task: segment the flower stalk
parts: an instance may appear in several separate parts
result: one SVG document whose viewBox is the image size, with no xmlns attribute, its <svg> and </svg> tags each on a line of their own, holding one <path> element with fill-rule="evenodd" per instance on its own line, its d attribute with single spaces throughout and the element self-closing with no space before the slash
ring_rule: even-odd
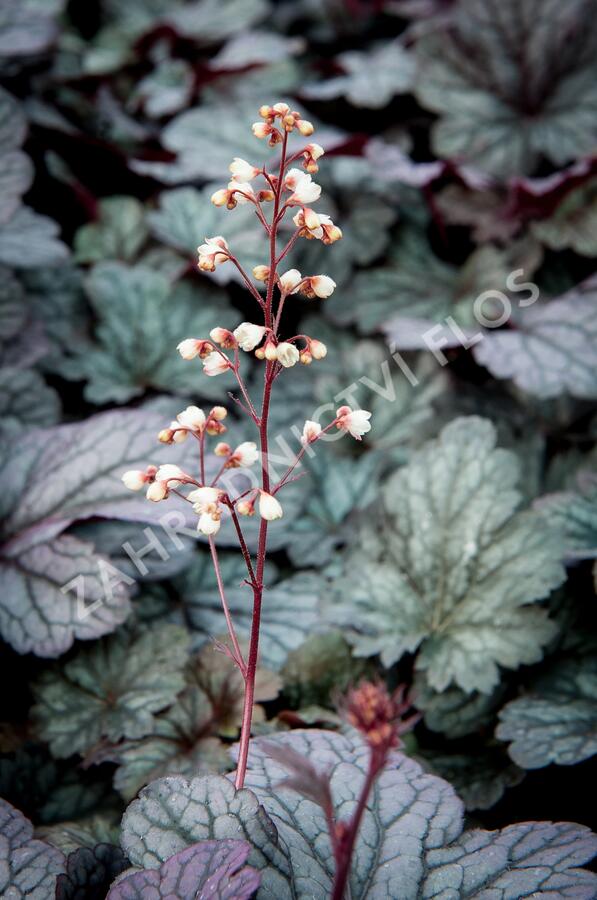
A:
<svg viewBox="0 0 597 900">
<path fill-rule="evenodd" d="M 324 214 L 318 214 L 310 206 L 320 198 L 321 188 L 311 180 L 324 149 L 313 142 L 295 153 L 288 154 L 289 136 L 295 131 L 306 137 L 312 135 L 313 125 L 284 103 L 260 107 L 261 122 L 253 124 L 254 135 L 280 150 L 275 173 L 236 157 L 230 166 L 232 181 L 212 195 L 213 205 L 232 210 L 238 205 L 252 204 L 267 240 L 268 260 L 252 270 L 256 285 L 222 236 L 207 237 L 198 248 L 198 270 L 209 273 L 227 262 L 232 263 L 263 315 L 263 324 L 243 321 L 233 330 L 217 326 L 208 337 L 186 338 L 176 348 L 185 360 L 201 360 L 204 374 L 211 378 L 232 371 L 242 397 L 230 395 L 239 409 L 251 419 L 258 432 L 258 445 L 247 440 L 234 449 L 220 440 L 213 452 L 219 459 L 215 474 L 209 477 L 206 459 L 207 437 L 225 434 L 227 410 L 219 405 L 206 414 L 199 407 L 188 407 L 158 436 L 162 443 L 179 443 L 191 434 L 199 443 L 199 479 L 185 473 L 176 466 L 150 466 L 144 471 L 126 472 L 122 481 L 132 490 L 146 489 L 148 499 L 158 502 L 175 493 L 189 503 L 198 517 L 198 531 L 207 537 L 231 645 L 227 650 L 243 676 L 245 688 L 236 787 L 241 788 L 245 780 L 251 732 L 267 552 L 268 527 L 285 513 L 276 495 L 298 475 L 293 475 L 308 447 L 335 427 L 359 440 L 370 428 L 370 413 L 341 406 L 334 419 L 325 426 L 306 420 L 299 452 L 280 480 L 272 486 L 268 460 L 269 436 L 268 431 L 274 381 L 286 370 L 324 358 L 328 350 L 322 342 L 305 334 L 281 339 L 282 314 L 289 298 L 300 293 L 308 299 L 329 297 L 337 285 L 327 274 L 304 276 L 294 268 L 280 274 L 278 268 L 300 238 L 331 244 L 342 237 L 342 231 Z M 252 590 L 252 619 L 246 661 L 242 654 L 227 600 L 219 563 L 216 542 L 223 516 L 230 516 L 247 571 L 246 583 Z M 234 496 L 225 483 L 227 469 L 252 466 L 260 462 L 260 486 Z M 263 364 L 263 385 L 259 405 L 252 399 L 240 366 L 243 353 L 250 353 Z M 257 512 L 261 518 L 254 558 L 244 535 L 240 518 Z M 286 215 L 291 213 L 296 230 L 280 251 L 278 247 L 279 228 Z M 265 180 L 262 190 L 252 184 L 258 177 Z M 194 488 L 187 495 L 179 489 L 186 484 Z M 263 205 L 271 203 L 271 214 L 268 219 Z M 302 169 L 289 167 L 302 160 Z M 260 283 L 265 285 L 265 298 L 258 287 Z"/>
</svg>

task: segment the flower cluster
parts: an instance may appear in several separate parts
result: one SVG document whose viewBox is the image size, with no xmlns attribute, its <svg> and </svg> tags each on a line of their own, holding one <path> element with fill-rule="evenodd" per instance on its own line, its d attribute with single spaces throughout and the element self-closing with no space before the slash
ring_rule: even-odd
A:
<svg viewBox="0 0 597 900">
<path fill-rule="evenodd" d="M 411 703 L 405 696 L 405 686 L 400 687 L 391 695 L 383 683 L 363 682 L 348 693 L 345 702 L 345 712 L 348 722 L 363 735 L 371 750 L 384 756 L 392 749 L 400 745 L 400 735 L 413 728 L 420 715 L 416 713 L 405 718 L 405 714 L 411 709 Z"/>
<path fill-rule="evenodd" d="M 321 187 L 313 179 L 325 149 L 313 142 L 292 153 L 287 139 L 294 132 L 309 138 L 314 130 L 312 123 L 284 102 L 260 107 L 261 120 L 253 125 L 254 136 L 280 148 L 280 158 L 273 171 L 236 156 L 231 163 L 229 184 L 215 191 L 210 199 L 215 206 L 233 210 L 239 205 L 251 204 L 264 231 L 269 258 L 253 269 L 252 280 L 222 235 L 207 237 L 198 248 L 198 269 L 209 274 L 225 262 L 235 267 L 262 316 L 256 323 L 251 317 L 232 328 L 217 325 L 206 335 L 185 338 L 176 346 L 183 360 L 201 360 L 204 374 L 211 377 L 227 373 L 236 381 L 240 396 L 231 395 L 238 407 L 251 419 L 259 440 L 245 440 L 235 446 L 221 439 L 227 431 L 227 409 L 216 405 L 207 412 L 195 405 L 187 406 L 157 436 L 163 444 L 179 444 L 191 438 L 198 442 L 198 473 L 195 478 L 176 465 L 153 466 L 125 472 L 121 479 L 130 490 L 145 490 L 148 499 L 157 503 L 174 493 L 192 508 L 199 532 L 208 538 L 232 648 L 230 653 L 247 684 L 236 779 L 237 788 L 243 785 L 251 726 L 252 702 L 259 637 L 259 614 L 253 616 L 248 656 L 245 663 L 229 612 L 214 539 L 227 516 L 232 520 L 247 571 L 247 582 L 254 594 L 254 611 L 261 607 L 269 524 L 285 514 L 277 494 L 296 477 L 295 470 L 310 447 L 335 428 L 359 440 L 370 430 L 370 412 L 341 405 L 332 421 L 324 426 L 313 420 L 305 421 L 296 455 L 285 473 L 273 483 L 268 457 L 268 421 L 273 383 L 286 369 L 324 359 L 328 348 L 315 336 L 304 334 L 281 337 L 282 314 L 291 297 L 326 300 L 337 286 L 327 274 L 302 274 L 297 268 L 278 268 L 300 238 L 331 244 L 342 238 L 342 233 L 329 216 L 312 209 L 321 196 Z M 370 741 L 392 741 L 393 730 L 383 729 L 381 701 L 355 694 L 352 713 L 368 731 Z M 253 399 L 241 368 L 244 353 L 264 364 L 256 368 L 263 376 L 259 403 Z M 249 547 L 243 532 L 242 518 L 257 513 L 261 519 L 257 547 Z M 295 227 L 284 247 L 277 246 L 281 221 L 288 215 Z M 242 469 L 250 486 L 240 493 L 231 489 L 232 470 Z M 208 448 L 209 438 L 214 438 L 215 446 Z M 209 448 L 214 458 L 205 459 Z"/>
</svg>

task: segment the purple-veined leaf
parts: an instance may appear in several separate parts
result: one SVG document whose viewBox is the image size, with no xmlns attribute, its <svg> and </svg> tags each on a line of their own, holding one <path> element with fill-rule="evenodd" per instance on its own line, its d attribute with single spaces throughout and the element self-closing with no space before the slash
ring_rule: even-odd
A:
<svg viewBox="0 0 597 900">
<path fill-rule="evenodd" d="M 172 856 L 157 869 L 146 870 L 129 875 L 113 887 L 106 900 L 142 900 L 149 897 L 166 900 L 247 900 L 254 895 L 260 883 L 260 873 L 253 868 L 245 865 L 251 847 L 245 840 L 206 840 L 198 843 Z"/>
</svg>

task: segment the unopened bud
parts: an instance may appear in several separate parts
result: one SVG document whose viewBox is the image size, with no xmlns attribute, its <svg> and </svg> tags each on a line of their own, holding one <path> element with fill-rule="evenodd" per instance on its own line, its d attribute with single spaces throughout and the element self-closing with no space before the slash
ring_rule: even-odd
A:
<svg viewBox="0 0 597 900">
<path fill-rule="evenodd" d="M 228 413 L 226 408 L 222 406 L 214 406 L 210 412 L 209 417 L 218 421 L 223 421 L 227 417 Z"/>
<path fill-rule="evenodd" d="M 216 456 L 220 456 L 224 457 L 230 455 L 231 451 L 230 445 L 224 442 L 219 442 L 214 449 L 214 453 Z"/>
<path fill-rule="evenodd" d="M 297 125 L 299 131 L 302 135 L 306 137 L 311 135 L 314 131 L 314 127 L 312 123 L 306 120 L 300 119 Z"/>
<path fill-rule="evenodd" d="M 162 443 L 169 444 L 173 442 L 174 432 L 172 429 L 164 429 L 159 432 L 158 436 L 158 440 Z"/>
<path fill-rule="evenodd" d="M 269 361 L 273 361 L 277 359 L 277 349 L 276 345 L 272 342 L 268 341 L 264 348 L 264 354 L 265 358 Z"/>
<path fill-rule="evenodd" d="M 323 359 L 327 354 L 327 349 L 326 345 L 322 342 L 315 339 L 311 339 L 309 343 L 309 349 L 314 359 L 319 360 Z"/>
<path fill-rule="evenodd" d="M 213 342 L 227 349 L 232 348 L 236 346 L 236 340 L 230 331 L 221 327 L 215 327 L 210 332 L 210 337 Z"/>
<path fill-rule="evenodd" d="M 254 500 L 243 499 L 236 504 L 236 510 L 239 515 L 246 516 L 250 516 L 254 515 L 255 511 L 254 504 Z"/>
<path fill-rule="evenodd" d="M 304 365 L 308 365 L 312 363 L 313 358 L 311 354 L 308 350 L 302 350 L 299 357 L 300 362 Z"/>
<path fill-rule="evenodd" d="M 258 265 L 253 268 L 253 275 L 257 281 L 266 281 L 269 276 L 269 267 L 264 265 Z"/>
</svg>

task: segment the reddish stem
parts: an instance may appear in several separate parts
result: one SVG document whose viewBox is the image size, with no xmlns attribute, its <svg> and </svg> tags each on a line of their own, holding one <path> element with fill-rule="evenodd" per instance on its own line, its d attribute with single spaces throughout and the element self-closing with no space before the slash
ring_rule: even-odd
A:
<svg viewBox="0 0 597 900">
<path fill-rule="evenodd" d="M 348 879 L 355 844 L 362 818 L 366 808 L 368 798 L 376 778 L 383 764 L 383 759 L 381 765 L 376 753 L 372 751 L 367 774 L 359 796 L 356 808 L 349 825 L 348 831 L 339 842 L 335 838 L 335 833 L 331 835 L 332 843 L 336 859 L 336 869 L 331 896 L 331 900 L 343 900 Z"/>
<path fill-rule="evenodd" d="M 210 535 L 208 539 L 217 581 L 218 589 L 226 621 L 228 631 L 234 650 L 233 657 L 243 676 L 246 677 L 246 667 L 241 650 L 232 621 L 225 594 L 219 563 L 216 547 L 213 537 Z"/>
<path fill-rule="evenodd" d="M 242 789 L 246 773 L 254 700 L 255 680 L 259 646 L 259 638 L 263 590 L 263 579 L 266 555 L 268 522 L 262 518 L 260 526 L 257 555 L 257 565 L 253 590 L 253 609 L 249 649 L 247 661 L 243 715 L 241 730 L 238 764 L 235 783 L 237 789 Z M 283 138 L 278 181 L 276 188 L 270 233 L 270 268 L 264 313 L 266 328 L 272 329 L 272 306 L 276 269 L 276 242 L 283 177 L 286 160 L 287 132 Z M 268 422 L 274 365 L 268 361 L 265 368 L 263 400 L 259 426 L 262 473 L 262 489 L 269 494 L 270 484 L 268 464 Z"/>
</svg>

